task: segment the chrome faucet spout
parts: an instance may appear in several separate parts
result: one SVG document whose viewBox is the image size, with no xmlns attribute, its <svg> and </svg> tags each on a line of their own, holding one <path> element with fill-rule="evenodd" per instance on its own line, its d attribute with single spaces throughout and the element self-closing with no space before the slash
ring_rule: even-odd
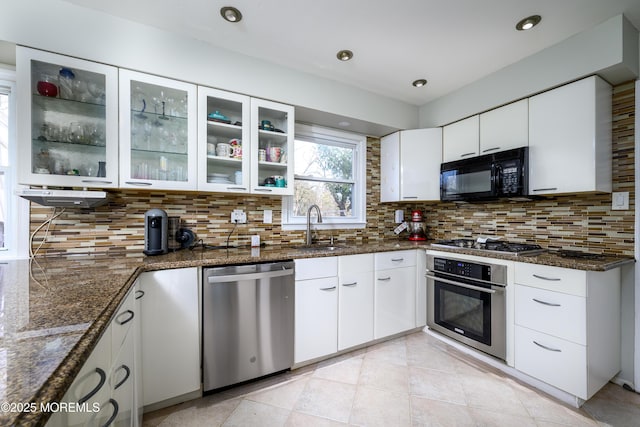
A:
<svg viewBox="0 0 640 427">
<path fill-rule="evenodd" d="M 317 212 L 317 223 L 322 223 L 322 217 L 320 209 L 315 203 L 308 208 L 307 215 L 306 241 L 306 245 L 308 246 L 312 244 L 311 223 L 311 211 L 315 208 Z"/>
</svg>

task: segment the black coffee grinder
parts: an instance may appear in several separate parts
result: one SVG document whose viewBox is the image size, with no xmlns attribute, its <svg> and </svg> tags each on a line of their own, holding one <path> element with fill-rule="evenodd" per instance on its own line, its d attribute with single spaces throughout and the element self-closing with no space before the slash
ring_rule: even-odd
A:
<svg viewBox="0 0 640 427">
<path fill-rule="evenodd" d="M 145 247 L 143 251 L 144 255 L 158 255 L 168 253 L 168 217 L 166 211 L 159 209 L 150 209 L 145 214 Z"/>
</svg>

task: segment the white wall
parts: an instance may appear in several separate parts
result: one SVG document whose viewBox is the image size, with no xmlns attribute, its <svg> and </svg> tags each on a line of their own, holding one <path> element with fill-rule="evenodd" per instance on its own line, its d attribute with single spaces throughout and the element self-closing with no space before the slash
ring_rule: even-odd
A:
<svg viewBox="0 0 640 427">
<path fill-rule="evenodd" d="M 568 39 L 506 67 L 486 77 L 456 91 L 422 106 L 419 113 L 420 127 L 441 126 L 496 107 L 592 74 L 598 74 L 613 84 L 634 80 L 639 74 L 638 30 L 623 16 L 618 15 L 587 31 L 578 34 Z"/>
<path fill-rule="evenodd" d="M 307 116 L 328 120 L 338 117 L 352 118 L 359 124 L 372 123 L 393 129 L 418 127 L 418 110 L 415 106 L 350 86 L 215 47 L 201 41 L 181 36 L 57 0 L 0 0 L 0 40 L 79 57 L 109 64 L 178 79 L 303 107 Z M 331 112 L 331 116 L 318 113 Z"/>
</svg>

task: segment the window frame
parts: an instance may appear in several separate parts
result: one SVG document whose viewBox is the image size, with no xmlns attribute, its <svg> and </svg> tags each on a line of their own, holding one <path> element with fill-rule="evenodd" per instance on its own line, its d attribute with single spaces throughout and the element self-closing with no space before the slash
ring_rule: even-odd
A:
<svg viewBox="0 0 640 427">
<path fill-rule="evenodd" d="M 14 194 L 17 189 L 28 188 L 18 184 L 17 172 L 17 110 L 16 74 L 14 70 L 0 68 L 0 87 L 3 93 L 7 93 L 9 97 L 8 146 L 8 166 L 0 165 L 0 169 L 4 174 L 6 190 L 7 206 L 5 229 L 5 248 L 0 248 L 0 259 L 4 260 L 13 259 L 28 259 L 30 209 L 28 201 Z"/>
<path fill-rule="evenodd" d="M 352 210 L 354 214 L 350 217 L 323 217 L 323 223 L 319 224 L 314 223 L 314 228 L 322 230 L 337 229 L 361 229 L 366 228 L 366 136 L 360 134 L 333 129 L 315 125 L 296 123 L 295 127 L 294 150 L 295 148 L 295 140 L 299 138 L 320 144 L 324 141 L 331 141 L 333 146 L 349 147 L 354 150 L 353 181 Z M 282 198 L 282 230 L 306 230 L 306 217 L 293 215 L 294 196 L 287 196 Z M 335 182 L 345 182 L 336 178 Z M 296 178 L 294 176 L 294 187 Z"/>
</svg>

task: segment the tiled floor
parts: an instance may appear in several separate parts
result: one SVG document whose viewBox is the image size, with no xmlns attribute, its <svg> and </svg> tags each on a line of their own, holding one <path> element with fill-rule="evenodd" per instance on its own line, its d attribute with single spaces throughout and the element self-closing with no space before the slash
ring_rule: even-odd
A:
<svg viewBox="0 0 640 427">
<path fill-rule="evenodd" d="M 517 381 L 498 370 L 478 361 L 424 332 L 413 334 L 334 358 L 317 364 L 144 415 L 144 426 L 302 426 L 306 427 L 323 426 L 519 426 L 640 426 L 640 395 L 610 383 L 580 409 L 574 409 Z"/>
</svg>

